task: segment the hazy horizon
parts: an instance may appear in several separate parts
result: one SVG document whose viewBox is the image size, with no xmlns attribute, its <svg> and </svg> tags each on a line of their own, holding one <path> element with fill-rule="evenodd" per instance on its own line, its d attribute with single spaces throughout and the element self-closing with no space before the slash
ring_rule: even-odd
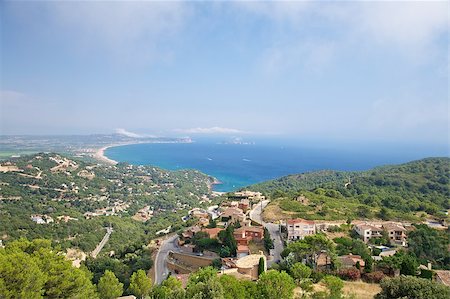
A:
<svg viewBox="0 0 450 299">
<path fill-rule="evenodd" d="M 250 138 L 279 138 L 341 142 L 385 142 L 395 144 L 422 144 L 431 146 L 449 146 L 448 57 L 448 2 L 212 2 L 18 2 L 2 1 L 0 5 L 1 32 L 0 135 L 62 135 L 108 133 L 118 132 L 149 136 L 214 136 Z"/>
</svg>

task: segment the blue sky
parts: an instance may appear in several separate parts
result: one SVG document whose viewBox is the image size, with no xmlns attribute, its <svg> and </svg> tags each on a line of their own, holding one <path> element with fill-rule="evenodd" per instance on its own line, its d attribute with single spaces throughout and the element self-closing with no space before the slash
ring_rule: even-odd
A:
<svg viewBox="0 0 450 299">
<path fill-rule="evenodd" d="M 212 133 L 234 135 L 289 136 L 297 138 L 423 142 L 446 144 L 449 138 L 448 55 L 448 2 L 440 2 L 123 2 L 4 2 L 0 2 L 1 35 L 1 134 L 50 134 L 107 133 L 120 129 L 140 134 L 181 136 Z"/>
</svg>

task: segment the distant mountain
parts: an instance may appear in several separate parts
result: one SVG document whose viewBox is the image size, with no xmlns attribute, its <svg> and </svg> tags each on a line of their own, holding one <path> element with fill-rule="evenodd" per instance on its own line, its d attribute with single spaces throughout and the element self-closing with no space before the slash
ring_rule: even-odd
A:
<svg viewBox="0 0 450 299">
<path fill-rule="evenodd" d="M 384 207 L 399 212 L 418 212 L 423 211 L 429 214 L 444 217 L 445 211 L 450 208 L 450 158 L 428 158 L 399 165 L 392 165 L 379 167 L 366 171 L 353 172 L 331 171 L 322 171 L 292 175 L 250 186 L 248 189 L 265 193 L 273 198 L 282 197 L 293 197 L 303 192 L 312 192 L 311 197 L 313 194 L 326 196 L 337 199 L 345 204 L 345 200 L 359 203 L 359 204 L 377 209 Z"/>
</svg>

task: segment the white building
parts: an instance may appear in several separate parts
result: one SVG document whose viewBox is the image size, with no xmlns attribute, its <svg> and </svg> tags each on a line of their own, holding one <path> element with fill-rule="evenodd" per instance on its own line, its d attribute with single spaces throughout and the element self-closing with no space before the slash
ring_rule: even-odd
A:
<svg viewBox="0 0 450 299">
<path fill-rule="evenodd" d="M 381 237 L 382 235 L 383 229 L 372 225 L 364 224 L 358 224 L 360 225 L 355 225 L 354 228 L 355 231 L 365 243 L 368 243 L 370 239 L 375 238 Z"/>
<path fill-rule="evenodd" d="M 314 235 L 316 232 L 316 226 L 314 221 L 311 221 L 303 219 L 298 218 L 296 219 L 290 219 L 286 221 L 287 237 L 288 241 L 292 241 L 299 240 L 303 239 L 305 236 Z"/>
</svg>

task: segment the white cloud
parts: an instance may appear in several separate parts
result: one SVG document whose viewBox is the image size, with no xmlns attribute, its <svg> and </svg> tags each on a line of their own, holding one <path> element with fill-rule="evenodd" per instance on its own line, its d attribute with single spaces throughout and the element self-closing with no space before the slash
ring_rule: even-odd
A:
<svg viewBox="0 0 450 299">
<path fill-rule="evenodd" d="M 374 47 L 380 47 L 391 51 L 395 50 L 402 56 L 418 64 L 435 62 L 449 53 L 442 53 L 442 47 L 438 46 L 439 38 L 448 31 L 448 1 L 370 1 L 337 3 L 329 2 L 294 1 L 272 1 L 258 2 L 238 1 L 235 6 L 241 13 L 269 19 L 273 23 L 272 34 L 267 35 L 267 46 L 262 52 L 260 58 L 263 69 L 270 73 L 285 70 L 292 67 L 303 67 L 315 71 L 320 70 L 333 60 L 337 52 L 346 52 L 353 47 L 365 51 Z M 286 31 L 291 33 L 283 35 Z"/>
<path fill-rule="evenodd" d="M 355 17 L 356 22 L 360 24 L 361 33 L 368 33 L 378 41 L 385 43 L 394 43 L 409 46 L 418 46 L 422 47 L 432 43 L 437 36 L 448 30 L 448 5 L 447 1 L 436 2 L 418 1 L 410 1 L 408 2 L 381 2 L 361 3 L 359 7 L 360 15 Z"/>
<path fill-rule="evenodd" d="M 124 135 L 125 136 L 135 138 L 142 138 L 145 136 L 137 134 L 126 130 L 122 128 L 119 128 L 115 130 L 116 134 Z"/>
<path fill-rule="evenodd" d="M 134 61 L 140 63 L 146 63 L 155 60 L 171 60 L 173 53 L 169 48 L 162 45 L 182 29 L 185 19 L 189 15 L 186 3 L 182 2 L 124 1 L 92 2 L 74 1 L 76 2 L 49 2 L 46 6 L 48 12 L 58 27 L 65 29 L 77 42 L 77 50 L 102 52 L 117 60 Z"/>
<path fill-rule="evenodd" d="M 219 127 L 215 126 L 217 127 L 203 128 L 199 127 L 195 128 L 185 129 L 175 129 L 174 131 L 179 133 L 194 134 L 239 134 L 246 133 L 245 131 L 241 131 L 241 130 L 230 128 Z"/>
</svg>

